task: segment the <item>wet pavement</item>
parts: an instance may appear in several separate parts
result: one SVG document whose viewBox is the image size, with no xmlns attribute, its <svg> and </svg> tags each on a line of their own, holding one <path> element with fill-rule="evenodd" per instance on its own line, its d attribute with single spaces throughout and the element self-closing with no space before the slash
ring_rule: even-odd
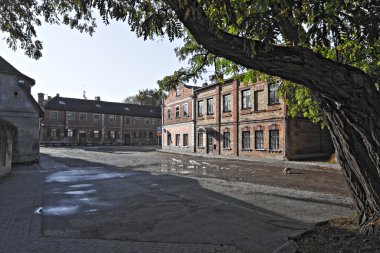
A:
<svg viewBox="0 0 380 253">
<path fill-rule="evenodd" d="M 339 215 L 350 215 L 353 211 L 347 189 L 342 176 L 336 169 L 295 165 L 291 175 L 282 173 L 282 167 L 256 162 L 225 160 L 155 152 L 147 148 L 141 150 L 125 147 L 91 147 L 87 148 L 42 148 L 43 155 L 38 169 L 27 173 L 40 173 L 41 179 L 43 200 L 33 202 L 31 213 L 34 220 L 41 219 L 41 238 L 50 242 L 28 243 L 25 252 L 37 252 L 36 249 L 54 247 L 61 250 L 39 252 L 65 252 L 74 243 L 78 243 L 77 252 L 87 252 L 91 249 L 96 251 L 98 243 L 104 245 L 103 250 L 111 252 L 270 252 L 286 241 L 287 237 L 309 229 L 313 223 Z M 0 184 L 0 199 L 3 187 Z M 16 170 L 13 176 L 18 176 Z M 0 253 L 2 244 L 0 239 Z"/>
</svg>

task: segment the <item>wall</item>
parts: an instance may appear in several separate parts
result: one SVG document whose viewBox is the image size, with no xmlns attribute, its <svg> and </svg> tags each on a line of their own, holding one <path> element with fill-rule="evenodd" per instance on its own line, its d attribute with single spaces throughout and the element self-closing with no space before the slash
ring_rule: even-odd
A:
<svg viewBox="0 0 380 253">
<path fill-rule="evenodd" d="M 4 176 L 10 173 L 11 169 L 12 161 L 12 155 L 14 138 L 16 133 L 16 131 L 15 127 L 5 122 L 0 119 L 0 177 Z"/>
<path fill-rule="evenodd" d="M 289 159 L 303 159 L 316 157 L 321 156 L 325 156 L 327 157 L 334 153 L 334 149 L 330 134 L 327 128 L 321 130 L 321 126 L 318 124 L 314 124 L 310 121 L 302 118 L 295 118 L 293 119 L 289 119 L 288 135 L 289 141 L 288 155 Z"/>
<path fill-rule="evenodd" d="M 171 90 L 168 94 L 168 96 L 164 99 L 163 103 L 162 122 L 163 120 L 162 135 L 162 148 L 168 150 L 186 152 L 194 152 L 194 123 L 193 106 L 194 108 L 193 99 L 193 87 L 184 85 L 179 85 L 178 88 L 179 94 L 177 94 L 176 90 Z M 187 146 L 183 143 L 184 134 L 188 134 L 188 142 Z M 188 111 L 188 115 L 184 115 L 184 105 L 187 104 Z M 176 134 L 180 134 L 179 145 L 176 145 Z M 168 143 L 168 138 L 169 134 L 171 137 L 172 143 Z M 179 109 L 179 115 L 176 115 L 176 107 L 180 108 Z M 171 115 L 169 119 L 169 109 L 171 111 Z"/>
<path fill-rule="evenodd" d="M 25 92 L 18 83 L 21 78 L 15 75 L 1 74 L 0 72 L 0 117 L 14 125 L 17 129 L 17 136 L 14 147 L 13 156 L 13 162 L 16 163 L 31 162 L 39 159 L 39 116 L 38 112 L 31 102 L 29 97 L 25 93 Z M 25 90 L 30 90 L 30 84 L 25 80 Z"/>
</svg>

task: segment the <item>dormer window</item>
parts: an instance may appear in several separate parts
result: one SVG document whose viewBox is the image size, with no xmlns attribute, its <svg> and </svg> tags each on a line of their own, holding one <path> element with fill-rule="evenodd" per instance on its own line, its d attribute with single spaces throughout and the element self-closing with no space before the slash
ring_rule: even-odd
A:
<svg viewBox="0 0 380 253">
<path fill-rule="evenodd" d="M 59 103 L 61 105 L 65 105 L 66 103 L 65 102 L 60 100 Z"/>
<path fill-rule="evenodd" d="M 96 104 L 96 107 L 101 108 L 101 105 L 100 104 Z"/>
<path fill-rule="evenodd" d="M 129 111 L 131 110 L 127 107 L 125 107 L 124 110 Z"/>
<path fill-rule="evenodd" d="M 178 87 L 176 87 L 176 96 L 180 96 L 180 88 Z"/>
</svg>

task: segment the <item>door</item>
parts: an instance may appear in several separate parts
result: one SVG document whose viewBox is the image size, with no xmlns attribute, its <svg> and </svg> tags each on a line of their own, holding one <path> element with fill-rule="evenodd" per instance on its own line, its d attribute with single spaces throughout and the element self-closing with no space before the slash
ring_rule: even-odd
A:
<svg viewBox="0 0 380 253">
<path fill-rule="evenodd" d="M 86 144 L 86 133 L 84 132 L 79 132 L 79 144 Z"/>
<path fill-rule="evenodd" d="M 214 149 L 213 142 L 213 134 L 209 133 L 207 135 L 207 153 L 212 153 Z"/>
<path fill-rule="evenodd" d="M 130 145 L 131 143 L 131 137 L 130 133 L 126 133 L 124 136 L 124 144 L 126 145 Z"/>
</svg>

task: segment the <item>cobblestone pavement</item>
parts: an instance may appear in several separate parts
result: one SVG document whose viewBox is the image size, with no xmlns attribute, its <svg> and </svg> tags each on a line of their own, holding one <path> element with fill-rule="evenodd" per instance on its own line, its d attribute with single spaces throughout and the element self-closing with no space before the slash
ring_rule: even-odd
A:
<svg viewBox="0 0 380 253">
<path fill-rule="evenodd" d="M 351 203 L 340 174 L 336 169 L 322 169 L 312 166 L 303 171 L 301 163 L 294 166 L 293 175 L 283 175 L 281 167 L 254 162 L 204 159 L 187 156 L 154 152 L 149 149 L 138 152 L 134 149 L 113 147 L 105 148 L 90 147 L 86 148 L 44 148 L 41 163 L 27 166 L 18 165 L 13 168 L 12 174 L 0 180 L 0 253 L 37 252 L 131 252 L 169 252 L 270 252 L 287 240 L 287 236 L 307 230 L 315 222 L 330 218 L 336 215 L 348 215 L 352 213 Z M 61 215 L 65 210 L 55 210 L 60 204 L 75 209 L 71 215 Z"/>
</svg>

